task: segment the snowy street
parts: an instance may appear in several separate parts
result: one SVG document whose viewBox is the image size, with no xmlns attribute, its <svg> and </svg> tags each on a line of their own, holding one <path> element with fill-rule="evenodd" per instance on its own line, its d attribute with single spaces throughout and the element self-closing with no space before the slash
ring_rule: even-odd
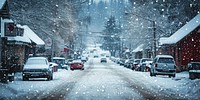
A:
<svg viewBox="0 0 200 100">
<path fill-rule="evenodd" d="M 167 100 L 172 99 L 198 99 L 199 89 L 200 82 L 199 79 L 193 80 L 188 79 L 188 72 L 177 73 L 176 78 L 168 78 L 168 76 L 164 76 L 150 77 L 149 72 L 140 72 L 134 71 L 118 65 L 109 60 L 108 63 L 100 63 L 100 58 L 90 58 L 88 62 L 85 63 L 85 70 L 73 70 L 75 71 L 67 70 L 60 70 L 54 73 L 54 79 L 51 81 L 47 81 L 43 79 L 34 79 L 27 81 L 22 81 L 21 73 L 17 73 L 15 79 L 14 83 L 4 84 L 0 83 L 0 91 L 1 89 L 0 99 L 11 99 L 15 100 L 29 99 L 33 100 L 38 99 L 46 99 L 77 100 L 91 100 L 95 99 L 118 100 L 133 100 L 131 99 L 142 100 L 151 99 L 158 100 L 163 99 Z"/>
<path fill-rule="evenodd" d="M 200 0 L 0 0 L 0 94 L 0 100 L 200 100 L 200 6 Z"/>
</svg>

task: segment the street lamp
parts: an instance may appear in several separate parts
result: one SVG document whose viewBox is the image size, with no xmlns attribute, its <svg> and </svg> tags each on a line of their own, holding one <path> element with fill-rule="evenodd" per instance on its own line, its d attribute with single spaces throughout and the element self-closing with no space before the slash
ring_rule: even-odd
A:
<svg viewBox="0 0 200 100">
<path fill-rule="evenodd" d="M 147 18 L 141 16 L 134 13 L 131 13 L 131 14 L 143 19 L 148 21 L 152 22 L 152 27 L 153 25 L 152 29 L 153 27 L 153 59 L 156 55 L 156 29 L 155 24 L 156 24 L 154 20 Z M 129 13 L 130 12 L 125 12 L 125 15 L 128 15 Z"/>
</svg>

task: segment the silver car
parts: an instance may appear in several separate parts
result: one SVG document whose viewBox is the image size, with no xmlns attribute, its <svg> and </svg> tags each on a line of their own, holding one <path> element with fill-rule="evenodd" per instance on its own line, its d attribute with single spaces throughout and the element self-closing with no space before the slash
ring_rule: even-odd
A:
<svg viewBox="0 0 200 100">
<path fill-rule="evenodd" d="M 24 66 L 22 76 L 24 81 L 25 80 L 29 80 L 29 78 L 47 78 L 47 80 L 52 80 L 53 78 L 53 72 L 48 61 L 45 57 L 32 57 L 30 58 L 29 58 Z"/>
<path fill-rule="evenodd" d="M 168 75 L 170 77 L 175 77 L 176 73 L 176 69 L 175 62 L 172 56 L 168 55 L 157 55 L 154 59 L 152 64 L 151 67 L 150 72 L 150 76 L 163 75 Z"/>
</svg>

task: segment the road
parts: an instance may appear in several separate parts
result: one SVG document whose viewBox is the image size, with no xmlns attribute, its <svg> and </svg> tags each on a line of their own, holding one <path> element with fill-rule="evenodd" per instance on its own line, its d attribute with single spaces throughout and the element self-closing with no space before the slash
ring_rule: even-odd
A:
<svg viewBox="0 0 200 100">
<path fill-rule="evenodd" d="M 27 81 L 23 81 L 19 78 L 16 83 L 12 83 L 17 89 L 15 95 L 6 99 L 18 99 L 22 100 L 29 99 L 34 100 L 38 99 L 43 100 L 100 100 L 155 100 L 159 100 L 163 99 L 164 100 L 184 99 L 188 98 L 182 95 L 177 92 L 169 88 L 164 88 L 156 83 L 157 79 L 156 77 L 150 77 L 147 72 L 139 72 L 133 71 L 122 66 L 120 66 L 110 61 L 107 63 L 100 63 L 99 58 L 92 58 L 85 64 L 86 68 L 82 71 L 83 70 L 66 71 L 65 76 L 59 77 L 55 77 L 53 81 L 44 81 L 39 79 Z M 162 76 L 160 78 L 165 78 L 166 82 L 172 79 Z M 149 83 L 148 79 L 151 78 L 156 80 Z M 21 86 L 22 83 L 25 86 Z"/>
<path fill-rule="evenodd" d="M 105 100 L 134 100 L 132 99 L 139 100 L 158 100 L 163 99 L 167 100 L 172 99 L 181 99 L 179 98 L 185 99 L 181 97 L 179 97 L 179 94 L 169 94 L 168 92 L 169 90 L 160 92 L 159 90 L 164 90 L 164 89 L 157 87 L 156 84 L 152 87 L 148 87 L 149 84 L 143 82 L 137 79 L 143 78 L 135 73 L 134 75 L 134 71 L 125 68 L 121 66 L 115 66 L 115 64 L 111 62 L 105 63 L 101 63 L 99 62 L 97 57 L 97 59 L 93 59 L 88 62 L 89 66 L 83 71 L 78 71 L 72 75 L 73 76 L 68 79 L 69 80 L 66 85 L 65 88 L 62 86 L 55 91 L 60 91 L 52 97 L 52 95 L 44 98 L 42 99 L 55 99 L 59 98 L 65 100 L 92 100 L 96 99 Z"/>
</svg>

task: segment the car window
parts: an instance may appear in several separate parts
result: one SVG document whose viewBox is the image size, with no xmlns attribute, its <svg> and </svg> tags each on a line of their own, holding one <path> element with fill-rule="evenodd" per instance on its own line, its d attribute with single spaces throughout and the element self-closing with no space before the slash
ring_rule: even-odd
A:
<svg viewBox="0 0 200 100">
<path fill-rule="evenodd" d="M 173 59 L 171 58 L 160 58 L 158 61 L 158 63 L 174 63 Z"/>
</svg>

